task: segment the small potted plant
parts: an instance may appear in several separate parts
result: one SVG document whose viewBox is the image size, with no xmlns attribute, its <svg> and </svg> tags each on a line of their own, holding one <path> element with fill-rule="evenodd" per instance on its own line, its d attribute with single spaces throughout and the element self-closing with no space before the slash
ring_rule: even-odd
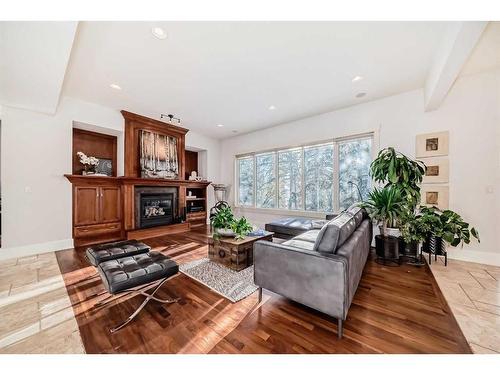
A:
<svg viewBox="0 0 500 375">
<path fill-rule="evenodd" d="M 251 223 L 244 217 L 239 219 L 235 219 L 232 211 L 229 206 L 222 206 L 218 211 L 211 219 L 211 224 L 214 230 L 213 236 L 215 240 L 221 236 L 235 237 L 237 239 L 244 239 L 253 229 Z"/>
<path fill-rule="evenodd" d="M 418 248 L 420 244 L 426 239 L 428 228 L 426 224 L 422 222 L 422 217 L 420 214 L 416 214 L 415 211 L 407 211 L 401 218 L 400 231 L 405 243 L 405 255 L 410 257 L 417 258 L 418 256 Z"/>
<path fill-rule="evenodd" d="M 479 233 L 474 227 L 469 227 L 469 223 L 466 223 L 459 214 L 451 210 L 444 210 L 442 211 L 435 207 L 421 207 L 420 211 L 422 224 L 426 231 L 426 237 L 423 246 L 423 251 L 437 255 L 442 255 L 447 256 L 446 248 L 446 244 L 455 247 L 464 243 L 469 244 L 472 236 L 480 242 Z"/>
<path fill-rule="evenodd" d="M 214 237 L 223 236 L 232 236 L 235 234 L 231 228 L 234 221 L 234 216 L 232 211 L 229 206 L 222 206 L 218 211 L 210 220 L 211 224 L 214 229 Z"/>
<path fill-rule="evenodd" d="M 81 173 L 84 175 L 92 175 L 96 173 L 96 168 L 99 162 L 99 159 L 93 156 L 88 156 L 84 153 L 80 151 L 81 152 L 77 152 L 77 155 L 80 159 L 80 163 L 84 165 L 84 171 Z"/>
<path fill-rule="evenodd" d="M 405 204 L 401 192 L 397 186 L 391 185 L 381 189 L 375 188 L 370 192 L 366 201 L 362 202 L 360 206 L 366 209 L 371 218 L 380 225 L 380 232 L 382 236 L 386 236 L 399 237 L 400 233 L 398 226 L 399 217 L 404 213 Z"/>
<path fill-rule="evenodd" d="M 234 220 L 231 226 L 232 231 L 234 232 L 236 240 L 237 239 L 244 239 L 253 229 L 252 225 L 251 224 L 245 217 L 241 217 L 240 219 L 236 220 Z"/>
</svg>

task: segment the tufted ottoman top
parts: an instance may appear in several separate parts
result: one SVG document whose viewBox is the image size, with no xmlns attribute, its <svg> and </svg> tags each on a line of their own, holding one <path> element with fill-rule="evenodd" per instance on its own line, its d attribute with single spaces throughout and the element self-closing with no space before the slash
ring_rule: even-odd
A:
<svg viewBox="0 0 500 375">
<path fill-rule="evenodd" d="M 131 256 L 146 253 L 150 250 L 150 247 L 143 243 L 136 240 L 129 240 L 125 241 L 122 241 L 98 245 L 90 247 L 86 250 L 86 254 L 87 258 L 92 265 L 96 267 L 102 262 L 120 258 L 127 256 Z"/>
<path fill-rule="evenodd" d="M 152 252 L 107 261 L 100 263 L 97 269 L 105 286 L 109 293 L 114 294 L 124 290 L 146 284 L 175 275 L 178 271 L 178 267 L 177 263 L 168 257 L 160 253 Z"/>
</svg>

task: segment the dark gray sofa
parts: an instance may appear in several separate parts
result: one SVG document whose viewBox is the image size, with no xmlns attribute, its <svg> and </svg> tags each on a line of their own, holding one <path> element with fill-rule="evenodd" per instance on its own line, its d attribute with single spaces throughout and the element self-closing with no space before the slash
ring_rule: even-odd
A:
<svg viewBox="0 0 500 375">
<path fill-rule="evenodd" d="M 352 207 L 324 225 L 321 229 L 313 229 L 280 244 L 266 241 L 257 241 L 254 247 L 254 281 L 257 286 L 274 292 L 336 318 L 338 322 L 338 337 L 342 338 L 342 322 L 346 319 L 348 311 L 361 277 L 369 253 L 372 236 L 372 224 L 365 210 L 356 207 Z M 259 296 L 263 296 L 261 288 Z"/>
</svg>

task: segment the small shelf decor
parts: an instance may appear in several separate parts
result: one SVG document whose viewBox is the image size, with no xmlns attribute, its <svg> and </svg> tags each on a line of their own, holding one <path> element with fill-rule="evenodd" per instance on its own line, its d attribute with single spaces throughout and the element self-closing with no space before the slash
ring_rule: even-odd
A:
<svg viewBox="0 0 500 375">
<path fill-rule="evenodd" d="M 93 156 L 88 156 L 84 153 L 80 151 L 76 153 L 80 160 L 80 163 L 84 165 L 84 171 L 82 171 L 83 176 L 84 175 L 95 175 L 97 166 L 99 163 L 99 159 Z"/>
</svg>

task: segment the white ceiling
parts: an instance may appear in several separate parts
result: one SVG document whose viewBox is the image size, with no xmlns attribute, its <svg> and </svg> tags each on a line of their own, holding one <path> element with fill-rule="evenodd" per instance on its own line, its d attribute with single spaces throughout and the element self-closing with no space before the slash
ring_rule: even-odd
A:
<svg viewBox="0 0 500 375">
<path fill-rule="evenodd" d="M 214 137 L 222 138 L 257 129 L 423 87 L 434 54 L 450 23 L 446 22 L 158 22 L 80 22 L 64 86 L 65 94 L 117 109 L 125 109 L 157 118 L 163 113 L 172 113 L 183 119 L 183 126 Z M 151 34 L 152 26 L 161 26 L 169 35 L 161 41 Z M 365 78 L 354 84 L 350 79 L 359 74 Z M 109 87 L 112 82 L 122 86 L 120 92 Z M 354 97 L 360 91 L 368 93 L 362 100 Z M 277 106 L 274 111 L 267 110 L 270 105 Z"/>
<path fill-rule="evenodd" d="M 48 113 L 55 113 L 58 104 L 62 86 L 74 39 L 77 26 L 77 22 L 0 22 L 0 103 L 15 107 L 28 109 Z"/>
<path fill-rule="evenodd" d="M 461 75 L 470 75 L 494 69 L 500 67 L 500 22 L 490 22 L 485 30 L 466 64 L 461 71 Z"/>
</svg>

